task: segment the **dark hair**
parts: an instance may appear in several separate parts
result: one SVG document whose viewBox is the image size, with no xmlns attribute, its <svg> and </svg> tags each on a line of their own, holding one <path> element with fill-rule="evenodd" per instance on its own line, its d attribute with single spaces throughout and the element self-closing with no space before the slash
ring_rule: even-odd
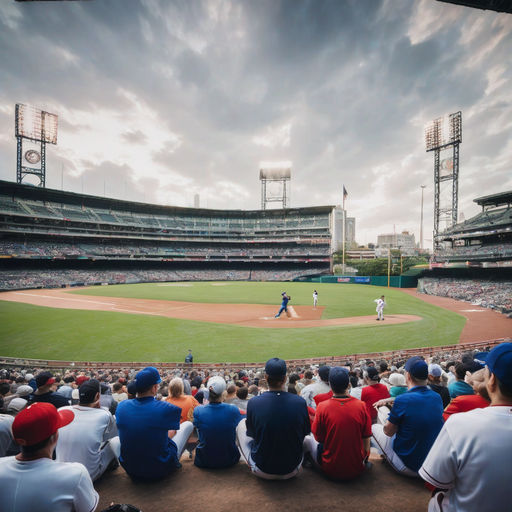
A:
<svg viewBox="0 0 512 512">
<path fill-rule="evenodd" d="M 243 400 L 247 399 L 248 393 L 248 388 L 244 386 L 245 387 L 241 387 L 237 388 L 236 393 L 237 397 L 242 400 Z"/>
<path fill-rule="evenodd" d="M 11 384 L 3 382 L 5 383 L 0 383 L 0 394 L 2 395 L 6 395 L 10 390 L 10 385 Z"/>
<path fill-rule="evenodd" d="M 348 389 L 348 386 L 340 387 L 335 386 L 331 383 L 330 385 L 332 390 L 334 394 L 340 394 Z"/>
<path fill-rule="evenodd" d="M 248 391 L 250 394 L 254 396 L 258 394 L 259 391 L 258 386 L 253 384 L 254 385 L 249 386 Z"/>
<path fill-rule="evenodd" d="M 381 373 L 386 371 L 388 370 L 388 366 L 387 362 L 383 361 L 382 360 L 379 364 L 379 368 Z"/>
<path fill-rule="evenodd" d="M 499 390 L 501 394 L 505 396 L 508 399 L 512 399 L 512 386 L 506 384 L 502 382 L 495 376 L 497 381 Z"/>
<path fill-rule="evenodd" d="M 35 444 L 27 446 L 22 445 L 20 447 L 23 454 L 30 455 L 38 451 L 43 448 L 48 444 L 51 436 Z"/>
<path fill-rule="evenodd" d="M 461 362 L 457 362 L 456 364 L 455 362 L 455 372 L 457 379 L 463 380 L 466 374 L 466 365 Z"/>
<path fill-rule="evenodd" d="M 227 392 L 228 394 L 232 394 L 237 391 L 236 390 L 237 388 L 235 384 L 230 384 L 227 388 Z"/>
<path fill-rule="evenodd" d="M 358 378 L 355 376 L 351 375 L 350 377 L 349 375 L 349 380 L 352 387 L 357 387 L 358 385 Z"/>
<path fill-rule="evenodd" d="M 217 402 L 221 399 L 222 395 L 222 393 L 219 395 L 215 393 L 211 388 L 209 391 L 209 401 L 212 402 Z"/>
<path fill-rule="evenodd" d="M 63 381 L 66 383 L 70 383 L 75 381 L 73 380 L 75 380 L 73 376 L 69 375 L 69 376 L 64 377 Z"/>
<path fill-rule="evenodd" d="M 294 384 L 298 381 L 300 380 L 300 376 L 298 374 L 294 373 L 289 377 L 289 382 L 290 384 Z"/>
<path fill-rule="evenodd" d="M 122 389 L 123 386 L 124 385 L 119 382 L 117 382 L 113 384 L 113 390 L 116 392 Z"/>
<path fill-rule="evenodd" d="M 289 384 L 287 390 L 288 392 L 293 394 L 297 394 L 297 391 L 294 385 L 293 384 Z"/>
<path fill-rule="evenodd" d="M 281 385 L 282 385 L 286 378 L 286 376 L 278 377 L 273 377 L 267 376 L 267 381 L 269 388 L 272 387 L 277 387 Z"/>
<path fill-rule="evenodd" d="M 307 370 L 306 372 L 305 370 L 304 377 L 306 379 L 312 379 L 313 377 L 313 372 L 309 370 Z"/>
</svg>

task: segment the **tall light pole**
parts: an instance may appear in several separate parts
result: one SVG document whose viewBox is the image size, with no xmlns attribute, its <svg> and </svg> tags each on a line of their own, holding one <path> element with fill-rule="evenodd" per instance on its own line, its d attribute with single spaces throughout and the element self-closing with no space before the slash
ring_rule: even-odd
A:
<svg viewBox="0 0 512 512">
<path fill-rule="evenodd" d="M 424 190 L 426 186 L 425 185 L 421 185 L 421 206 L 420 227 L 420 249 L 423 250 L 423 215 L 424 195 Z"/>
</svg>

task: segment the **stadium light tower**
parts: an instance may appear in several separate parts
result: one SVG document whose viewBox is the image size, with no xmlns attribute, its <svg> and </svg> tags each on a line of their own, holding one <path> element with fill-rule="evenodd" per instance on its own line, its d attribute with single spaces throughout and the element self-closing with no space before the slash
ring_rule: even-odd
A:
<svg viewBox="0 0 512 512">
<path fill-rule="evenodd" d="M 433 234 L 434 242 L 434 252 L 440 248 L 439 232 L 441 219 L 445 221 L 448 227 L 457 223 L 458 211 L 458 186 L 459 164 L 459 145 L 462 141 L 462 115 L 459 111 L 449 115 L 448 122 L 448 134 L 444 133 L 446 125 L 443 117 L 436 119 L 425 128 L 425 143 L 427 152 L 434 151 L 434 230 Z M 441 183 L 451 181 L 451 200 L 446 204 L 441 204 Z M 441 160 L 441 151 L 451 150 L 453 151 L 452 156 Z"/>
<path fill-rule="evenodd" d="M 260 168 L 261 194 L 261 206 L 262 210 L 266 210 L 269 202 L 280 202 L 283 209 L 288 207 L 289 193 L 289 185 L 291 177 L 291 172 L 292 162 L 260 162 Z M 277 190 L 269 190 L 268 183 L 276 183 L 278 187 Z"/>
<path fill-rule="evenodd" d="M 32 175 L 39 178 L 39 186 L 45 188 L 46 160 L 46 143 L 57 145 L 57 138 L 58 116 L 24 104 L 16 104 L 15 113 L 15 135 L 17 139 L 17 183 L 21 184 L 27 175 Z"/>
</svg>

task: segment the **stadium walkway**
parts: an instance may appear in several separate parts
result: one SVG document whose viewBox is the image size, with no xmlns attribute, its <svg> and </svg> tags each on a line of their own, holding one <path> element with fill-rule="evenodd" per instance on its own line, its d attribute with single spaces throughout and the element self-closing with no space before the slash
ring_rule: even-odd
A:
<svg viewBox="0 0 512 512">
<path fill-rule="evenodd" d="M 512 337 L 512 319 L 501 313 L 486 308 L 450 298 L 431 295 L 420 293 L 415 289 L 402 289 L 400 290 L 423 301 L 448 310 L 458 313 L 466 318 L 466 323 L 461 333 L 459 343 L 469 343 L 495 339 Z"/>
<path fill-rule="evenodd" d="M 288 481 L 264 481 L 253 476 L 244 462 L 225 470 L 203 470 L 195 467 L 189 457 L 182 457 L 182 469 L 159 483 L 133 483 L 121 467 L 103 476 L 95 485 L 100 497 L 99 511 L 109 506 L 111 502 L 132 504 L 147 512 L 164 512 L 194 510 L 205 512 L 229 512 L 240 510 L 247 512 L 274 512 L 278 510 L 311 511 L 327 511 L 337 510 L 373 512 L 417 512 L 426 511 L 430 493 L 424 486 L 421 480 L 399 476 L 377 456 L 372 455 L 373 469 L 356 481 L 344 483 L 330 481 L 312 469 L 307 468 L 297 477 Z"/>
</svg>

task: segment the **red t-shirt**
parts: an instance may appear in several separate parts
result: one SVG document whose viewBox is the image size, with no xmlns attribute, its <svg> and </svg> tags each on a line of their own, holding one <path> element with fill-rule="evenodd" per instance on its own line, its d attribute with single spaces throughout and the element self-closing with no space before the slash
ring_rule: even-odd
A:
<svg viewBox="0 0 512 512">
<path fill-rule="evenodd" d="M 452 415 L 457 413 L 466 412 L 478 408 L 485 408 L 489 406 L 490 402 L 484 399 L 481 395 L 476 394 L 474 395 L 460 395 L 453 399 L 445 409 L 443 415 L 444 422 Z"/>
<path fill-rule="evenodd" d="M 361 400 L 366 403 L 367 410 L 372 420 L 377 417 L 377 410 L 373 406 L 374 403 L 382 399 L 391 397 L 390 396 L 388 389 L 384 384 L 377 383 L 377 384 L 366 386 L 362 388 L 361 396 Z"/>
<path fill-rule="evenodd" d="M 312 431 L 316 440 L 323 444 L 322 460 L 321 465 L 323 471 L 332 478 L 340 480 L 350 479 L 359 476 L 364 470 L 364 459 L 366 455 L 363 443 L 363 438 L 368 438 L 372 436 L 371 425 L 371 420 L 367 413 L 365 403 L 353 397 L 348 398 L 332 398 L 322 402 L 318 405 Z"/>
<path fill-rule="evenodd" d="M 331 390 L 326 393 L 324 393 L 318 394 L 314 396 L 314 400 L 317 407 L 318 407 L 319 403 L 320 403 L 331 398 L 333 395 L 333 391 Z"/>
</svg>

